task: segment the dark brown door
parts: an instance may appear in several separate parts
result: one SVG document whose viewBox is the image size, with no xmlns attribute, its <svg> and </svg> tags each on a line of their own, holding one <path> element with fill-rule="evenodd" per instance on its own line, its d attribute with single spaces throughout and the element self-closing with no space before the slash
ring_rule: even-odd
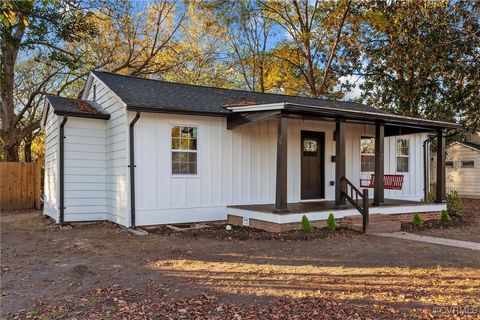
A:
<svg viewBox="0 0 480 320">
<path fill-rule="evenodd" d="M 312 199 L 319 199 L 324 198 L 324 144 L 325 136 L 323 132 L 301 131 L 301 138 L 301 200 Z"/>
</svg>

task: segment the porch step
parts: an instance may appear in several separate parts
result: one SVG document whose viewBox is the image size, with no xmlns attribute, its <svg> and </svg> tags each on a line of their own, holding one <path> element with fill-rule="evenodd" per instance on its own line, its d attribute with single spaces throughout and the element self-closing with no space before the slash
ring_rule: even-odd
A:
<svg viewBox="0 0 480 320">
<path fill-rule="evenodd" d="M 401 223 L 398 221 L 383 221 L 379 222 L 379 221 L 374 222 L 370 221 L 369 226 L 367 233 L 388 233 L 397 232 L 401 230 Z M 362 231 L 363 225 L 362 227 L 362 223 L 355 223 L 350 226 L 350 228 L 358 231 Z"/>
</svg>

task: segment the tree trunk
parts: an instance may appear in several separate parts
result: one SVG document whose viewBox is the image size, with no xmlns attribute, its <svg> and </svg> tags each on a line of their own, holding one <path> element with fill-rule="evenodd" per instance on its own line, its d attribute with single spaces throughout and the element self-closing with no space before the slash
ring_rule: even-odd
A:
<svg viewBox="0 0 480 320">
<path fill-rule="evenodd" d="M 5 155 L 5 160 L 7 161 L 14 162 L 18 162 L 19 160 L 19 144 L 9 143 L 11 144 L 4 144 L 3 149 L 3 151 Z"/>
<path fill-rule="evenodd" d="M 315 76 L 314 71 L 314 67 L 310 51 L 310 47 L 308 44 L 307 51 L 306 61 L 307 65 L 307 71 L 308 79 L 307 79 L 310 89 L 311 96 L 317 98 L 318 96 L 317 92 Z"/>
<path fill-rule="evenodd" d="M 14 29 L 10 28 L 4 31 L 1 47 L 0 93 L 1 101 L 0 124 L 1 122 L 0 135 L 4 144 L 3 148 L 5 155 L 6 161 L 19 161 L 18 149 L 22 137 L 17 137 L 21 133 L 16 128 L 16 118 L 14 102 L 14 85 L 15 67 L 21 40 L 25 30 L 25 26 L 21 23 Z"/>
<path fill-rule="evenodd" d="M 24 158 L 25 162 L 32 162 L 32 155 L 31 150 L 32 144 L 34 137 L 31 133 L 30 135 L 27 135 L 24 140 Z"/>
<path fill-rule="evenodd" d="M 335 54 L 336 48 L 340 40 L 341 35 L 344 24 L 350 8 L 351 4 L 351 0 L 348 0 L 345 11 L 344 12 L 342 16 L 341 22 L 339 27 L 337 33 L 334 43 L 331 49 L 327 63 L 324 72 L 322 82 L 320 86 L 320 94 L 323 94 L 326 87 L 328 74 Z"/>
</svg>

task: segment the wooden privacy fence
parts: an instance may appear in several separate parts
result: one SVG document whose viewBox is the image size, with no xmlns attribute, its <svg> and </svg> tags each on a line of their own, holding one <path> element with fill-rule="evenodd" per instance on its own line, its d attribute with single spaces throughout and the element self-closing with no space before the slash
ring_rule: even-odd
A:
<svg viewBox="0 0 480 320">
<path fill-rule="evenodd" d="M 41 195 L 41 163 L 38 161 L 34 163 L 0 162 L 0 210 L 23 209 L 41 208 L 40 193 Z"/>
</svg>

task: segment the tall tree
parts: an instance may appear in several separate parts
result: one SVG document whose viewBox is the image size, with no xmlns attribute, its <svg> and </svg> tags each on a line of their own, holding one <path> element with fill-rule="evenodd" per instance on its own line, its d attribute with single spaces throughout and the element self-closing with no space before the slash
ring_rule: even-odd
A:
<svg viewBox="0 0 480 320">
<path fill-rule="evenodd" d="M 212 3 L 220 22 L 226 30 L 226 40 L 229 50 L 229 61 L 233 69 L 239 74 L 242 81 L 242 86 L 251 91 L 265 92 L 271 89 L 266 86 L 266 79 L 268 72 L 268 67 L 270 58 L 269 51 L 272 44 L 275 33 L 272 27 L 272 21 L 266 17 L 266 13 L 257 0 L 239 1 L 226 1 L 220 0 L 219 3 Z"/>
<path fill-rule="evenodd" d="M 67 69 L 75 69 L 80 61 L 80 57 L 64 49 L 61 44 L 65 42 L 75 43 L 87 37 L 94 32 L 94 26 L 84 22 L 87 17 L 85 11 L 81 10 L 76 2 L 66 2 L 60 7 L 56 2 L 42 1 L 2 1 L 0 16 L 1 38 L 1 65 L 0 80 L 1 109 L 0 116 L 1 122 L 0 135 L 5 161 L 19 161 L 19 147 L 22 141 L 40 127 L 38 108 L 39 100 L 46 92 L 46 86 L 53 81 Z M 30 88 L 24 91 L 18 90 L 21 85 L 22 81 L 31 81 L 26 78 L 17 78 L 16 68 L 19 61 L 28 60 L 47 66 L 48 72 L 39 77 L 30 72 L 31 79 L 36 79 Z"/>
<path fill-rule="evenodd" d="M 105 1 L 104 6 L 89 16 L 89 22 L 99 29 L 94 41 L 82 43 L 79 50 L 89 52 L 89 68 L 102 69 L 107 71 L 135 76 L 150 76 L 170 69 L 176 62 L 174 48 L 177 38 L 178 31 L 185 17 L 185 13 L 179 6 L 177 1 L 157 0 L 148 3 L 125 1 Z"/>
<path fill-rule="evenodd" d="M 184 6 L 186 13 L 186 19 L 179 29 L 179 36 L 180 40 L 173 46 L 175 64 L 170 71 L 157 75 L 164 79 L 177 82 L 220 87 L 231 87 L 234 82 L 235 75 L 225 61 L 225 39 L 227 35 L 225 27 L 221 25 L 211 2 L 188 1 Z"/>
<path fill-rule="evenodd" d="M 276 56 L 277 58 L 295 67 L 305 80 L 311 96 L 316 97 L 323 95 L 331 96 L 338 88 L 340 75 L 332 75 L 330 71 L 333 63 L 336 51 L 341 44 L 346 43 L 341 39 L 346 35 L 342 32 L 350 7 L 351 1 L 328 2 L 300 0 L 289 1 L 261 2 L 263 8 L 268 14 L 268 18 L 275 21 L 277 25 L 284 29 L 288 36 L 287 41 L 292 49 L 297 50 L 297 56 L 301 58 L 296 61 L 291 60 L 284 56 Z"/>
<path fill-rule="evenodd" d="M 359 66 L 365 81 L 363 85 L 363 98 L 366 103 L 403 115 L 450 121 L 461 120 L 462 124 L 469 128 L 479 128 L 480 100 L 480 71 L 479 64 L 480 32 L 479 24 L 480 18 L 479 3 L 472 1 L 371 1 L 363 9 L 365 22 L 362 35 L 363 59 Z"/>
</svg>

